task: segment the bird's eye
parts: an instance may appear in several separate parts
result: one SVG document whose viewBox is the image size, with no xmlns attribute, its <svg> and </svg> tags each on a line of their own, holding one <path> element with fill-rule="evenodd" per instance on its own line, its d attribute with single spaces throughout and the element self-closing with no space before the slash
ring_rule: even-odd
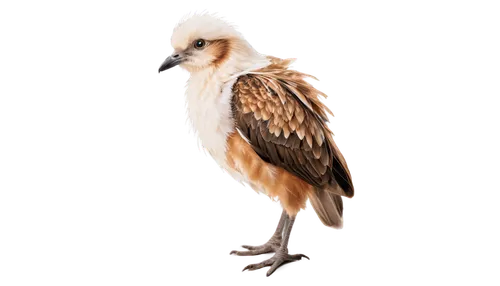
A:
<svg viewBox="0 0 500 286">
<path fill-rule="evenodd" d="M 200 49 L 204 47 L 206 43 L 203 39 L 199 39 L 194 42 L 194 47 L 198 49 Z"/>
</svg>

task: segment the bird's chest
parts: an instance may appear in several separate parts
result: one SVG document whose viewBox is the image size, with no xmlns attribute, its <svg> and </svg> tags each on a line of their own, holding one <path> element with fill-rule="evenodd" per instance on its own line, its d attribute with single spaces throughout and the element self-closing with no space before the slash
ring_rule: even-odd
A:
<svg viewBox="0 0 500 286">
<path fill-rule="evenodd" d="M 226 160 L 227 138 L 234 130 L 234 123 L 232 119 L 231 102 L 232 95 L 231 91 L 234 80 L 226 83 L 222 83 L 212 80 L 195 79 L 189 81 L 187 92 L 187 105 L 188 115 L 201 144 L 210 154 L 223 168 L 227 168 Z"/>
<path fill-rule="evenodd" d="M 202 147 L 211 155 L 213 159 L 219 161 L 224 158 L 227 135 L 234 127 L 232 124 L 231 118 L 218 115 L 216 109 L 221 107 L 212 102 L 204 102 L 204 106 L 198 106 L 189 112 L 195 133 L 196 139 L 200 141 Z"/>
<path fill-rule="evenodd" d="M 227 172 L 229 176 L 245 187 L 249 187 L 250 185 L 248 178 L 242 171 L 232 167 L 228 162 L 228 156 L 230 156 L 228 148 L 228 138 L 236 132 L 231 106 L 232 94 L 232 87 L 235 81 L 235 79 L 222 85 L 198 84 L 192 84 L 188 87 L 185 104 L 185 111 L 192 126 L 196 138 L 200 143 L 202 148 L 207 151 L 210 156 L 218 166 Z M 231 150 L 234 152 L 240 152 L 237 150 Z"/>
</svg>

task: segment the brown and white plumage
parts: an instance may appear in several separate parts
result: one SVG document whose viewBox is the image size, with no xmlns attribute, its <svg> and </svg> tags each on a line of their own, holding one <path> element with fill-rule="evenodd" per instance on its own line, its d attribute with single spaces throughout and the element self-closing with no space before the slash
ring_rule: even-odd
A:
<svg viewBox="0 0 500 286">
<path fill-rule="evenodd" d="M 303 255 L 288 255 L 286 247 L 294 219 L 300 209 L 304 209 L 308 198 L 324 225 L 338 228 L 342 226 L 342 215 L 343 209 L 341 196 L 352 197 L 354 192 L 351 176 L 344 158 L 335 144 L 331 132 L 327 126 L 329 110 L 320 100 L 320 96 L 325 96 L 304 79 L 311 76 L 289 69 L 292 59 L 285 60 L 260 54 L 231 26 L 217 18 L 205 14 L 194 16 L 182 22 L 174 30 L 172 42 L 175 52 L 160 66 L 160 72 L 179 64 L 191 73 L 186 92 L 188 114 L 202 144 L 220 166 L 236 179 L 249 185 L 254 189 L 280 201 L 284 210 L 282 218 L 275 234 L 268 243 L 245 252 L 233 252 L 240 255 L 252 255 L 269 252 L 277 252 L 272 260 L 248 266 L 251 270 L 271 265 L 269 276 L 280 264 L 300 259 Z M 276 240 L 280 240 L 280 247 L 276 248 Z M 285 236 L 281 242 L 282 232 Z"/>
<path fill-rule="evenodd" d="M 302 180 L 314 188 L 308 195 L 313 198 L 313 205 L 321 219 L 327 225 L 339 227 L 340 223 L 332 225 L 332 221 L 338 222 L 339 218 L 330 218 L 322 211 L 320 205 L 323 200 L 318 200 L 318 192 L 327 192 L 337 195 L 352 197 L 354 193 L 350 174 L 344 159 L 333 141 L 332 134 L 326 125 L 327 119 L 326 113 L 332 113 L 329 109 L 319 101 L 319 95 L 325 95 L 303 79 L 308 75 L 287 68 L 292 60 L 283 60 L 276 58 L 271 58 L 271 65 L 238 78 L 233 87 L 233 114 L 237 129 L 263 161 L 283 169 Z M 342 214 L 341 203 L 335 203 L 335 207 L 339 208 L 338 215 Z M 285 206 L 289 213 L 296 213 L 297 209 L 289 209 Z M 327 199 L 328 206 L 333 205 Z M 335 198 L 337 202 L 342 198 Z"/>
</svg>

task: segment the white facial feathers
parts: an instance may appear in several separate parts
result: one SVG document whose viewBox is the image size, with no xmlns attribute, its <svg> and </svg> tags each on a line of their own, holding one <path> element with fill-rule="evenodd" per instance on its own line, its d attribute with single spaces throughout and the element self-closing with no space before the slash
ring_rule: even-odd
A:
<svg viewBox="0 0 500 286">
<path fill-rule="evenodd" d="M 227 79 L 233 75 L 240 73 L 256 66 L 264 66 L 268 64 L 267 58 L 256 51 L 233 26 L 218 18 L 209 14 L 198 14 L 190 17 L 180 22 L 174 30 L 171 39 L 171 43 L 176 52 L 184 54 L 185 59 L 180 66 L 193 74 L 201 71 L 207 69 L 217 72 Z M 200 39 L 207 43 L 203 48 L 196 48 L 195 43 Z"/>
<path fill-rule="evenodd" d="M 199 39 L 212 40 L 234 38 L 242 38 L 242 35 L 236 31 L 234 27 L 217 17 L 207 14 L 197 14 L 199 15 L 194 15 L 180 22 L 174 29 L 171 39 L 171 44 L 174 49 L 184 50 L 196 40 Z"/>
</svg>

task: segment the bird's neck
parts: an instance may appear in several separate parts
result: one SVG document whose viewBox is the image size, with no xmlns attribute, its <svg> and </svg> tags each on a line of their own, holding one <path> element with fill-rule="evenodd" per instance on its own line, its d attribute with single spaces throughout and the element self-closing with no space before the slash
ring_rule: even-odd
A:
<svg viewBox="0 0 500 286">
<path fill-rule="evenodd" d="M 256 52 L 254 53 L 244 55 L 240 54 L 232 54 L 228 60 L 219 66 L 210 67 L 200 70 L 189 72 L 189 77 L 198 82 L 206 81 L 217 82 L 223 84 L 241 75 L 248 73 L 248 72 L 262 68 L 270 64 L 269 59 Z"/>
</svg>

